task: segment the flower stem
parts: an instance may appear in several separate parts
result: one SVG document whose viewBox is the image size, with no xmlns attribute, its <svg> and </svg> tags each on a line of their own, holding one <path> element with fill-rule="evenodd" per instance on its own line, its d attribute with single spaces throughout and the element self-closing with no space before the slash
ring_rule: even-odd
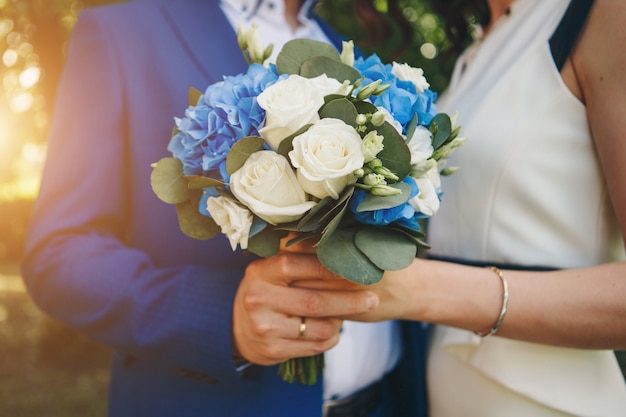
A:
<svg viewBox="0 0 626 417">
<path fill-rule="evenodd" d="M 317 377 L 323 375 L 324 363 L 324 354 L 320 354 L 314 356 L 289 359 L 279 365 L 278 374 L 285 381 L 290 383 L 297 382 L 306 385 L 314 385 L 317 381 Z"/>
</svg>

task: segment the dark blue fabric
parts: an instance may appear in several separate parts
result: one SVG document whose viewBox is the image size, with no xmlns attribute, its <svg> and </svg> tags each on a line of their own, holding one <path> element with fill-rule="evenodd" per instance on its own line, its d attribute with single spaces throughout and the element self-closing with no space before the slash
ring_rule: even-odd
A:
<svg viewBox="0 0 626 417">
<path fill-rule="evenodd" d="M 557 28 L 550 39 L 549 43 L 553 58 L 558 69 L 561 70 L 578 38 L 587 19 L 588 14 L 593 4 L 593 0 L 572 0 Z"/>
<path fill-rule="evenodd" d="M 461 258 L 438 256 L 428 256 L 429 259 L 454 263 L 471 266 L 484 267 L 494 266 L 500 269 L 517 270 L 542 271 L 550 271 L 560 269 L 555 267 L 536 265 L 523 265 L 497 262 L 483 261 L 469 260 Z"/>
<path fill-rule="evenodd" d="M 228 241 L 222 235 L 206 242 L 192 239 L 180 232 L 174 207 L 157 199 L 150 187 L 151 164 L 168 155 L 167 148 L 175 117 L 183 115 L 190 86 L 202 90 L 225 75 L 241 73 L 247 68 L 234 35 L 216 0 L 138 0 L 85 9 L 80 16 L 69 44 L 64 75 L 61 80 L 49 142 L 48 158 L 28 240 L 23 267 L 24 280 L 35 302 L 50 315 L 82 331 L 91 338 L 116 349 L 111 382 L 109 415 L 113 417 L 230 416 L 319 416 L 322 403 L 322 381 L 314 386 L 290 385 L 278 379 L 276 367 L 253 367 L 246 377 L 236 371 L 232 358 L 231 329 L 233 297 L 250 258 L 231 251 Z M 414 375 L 405 381 L 409 388 L 418 377 Z"/>
</svg>

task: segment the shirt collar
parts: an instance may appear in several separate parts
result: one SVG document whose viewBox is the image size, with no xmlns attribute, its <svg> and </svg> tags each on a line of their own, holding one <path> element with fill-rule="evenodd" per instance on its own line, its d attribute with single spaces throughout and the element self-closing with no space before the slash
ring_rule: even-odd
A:
<svg viewBox="0 0 626 417">
<path fill-rule="evenodd" d="M 270 22 L 274 22 L 278 24 L 284 24 L 285 5 L 283 0 L 220 0 L 222 4 L 239 13 L 243 20 L 251 21 L 255 18 L 260 17 Z M 311 20 L 309 16 L 311 9 L 317 0 L 305 0 L 302 5 L 299 12 L 298 19 L 301 23 L 305 23 Z"/>
</svg>

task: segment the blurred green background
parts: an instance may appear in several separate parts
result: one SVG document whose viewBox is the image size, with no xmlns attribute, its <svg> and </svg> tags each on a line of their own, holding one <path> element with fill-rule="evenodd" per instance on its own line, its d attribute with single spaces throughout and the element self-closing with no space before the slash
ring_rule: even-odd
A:
<svg viewBox="0 0 626 417">
<path fill-rule="evenodd" d="M 87 339 L 62 324 L 46 317 L 34 306 L 25 291 L 19 275 L 19 265 L 33 202 L 37 195 L 41 170 L 45 159 L 47 131 L 59 76 L 62 69 L 67 38 L 78 15 L 83 8 L 113 2 L 105 0 L 0 0 L 0 167 L 0 416 L 39 417 L 76 417 L 105 416 L 110 350 Z M 415 36 L 409 48 L 394 60 L 423 68 L 433 90 L 441 91 L 447 83 L 453 57 L 443 54 L 448 46 L 441 22 L 432 12 L 426 0 L 407 0 L 401 2 L 404 14 L 413 26 Z M 327 0 L 322 2 L 320 12 L 337 30 L 357 41 L 365 39 L 365 32 L 355 22 L 350 0 Z M 395 31 L 389 42 L 362 46 L 367 53 L 376 52 L 385 60 L 391 60 L 390 51 L 396 50 L 400 32 Z M 386 0 L 376 0 L 376 7 L 383 12 L 387 9 Z"/>
</svg>

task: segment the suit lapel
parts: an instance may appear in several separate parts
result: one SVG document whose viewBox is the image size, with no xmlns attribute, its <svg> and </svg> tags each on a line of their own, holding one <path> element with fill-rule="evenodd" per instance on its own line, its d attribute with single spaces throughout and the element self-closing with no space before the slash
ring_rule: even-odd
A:
<svg viewBox="0 0 626 417">
<path fill-rule="evenodd" d="M 201 73 L 211 82 L 219 81 L 223 75 L 235 75 L 246 70 L 247 66 L 237 43 L 235 33 L 220 8 L 218 0 L 198 0 L 184 1 L 164 0 L 161 5 L 161 10 L 175 37 L 179 39 L 181 46 L 190 57 Z"/>
</svg>

